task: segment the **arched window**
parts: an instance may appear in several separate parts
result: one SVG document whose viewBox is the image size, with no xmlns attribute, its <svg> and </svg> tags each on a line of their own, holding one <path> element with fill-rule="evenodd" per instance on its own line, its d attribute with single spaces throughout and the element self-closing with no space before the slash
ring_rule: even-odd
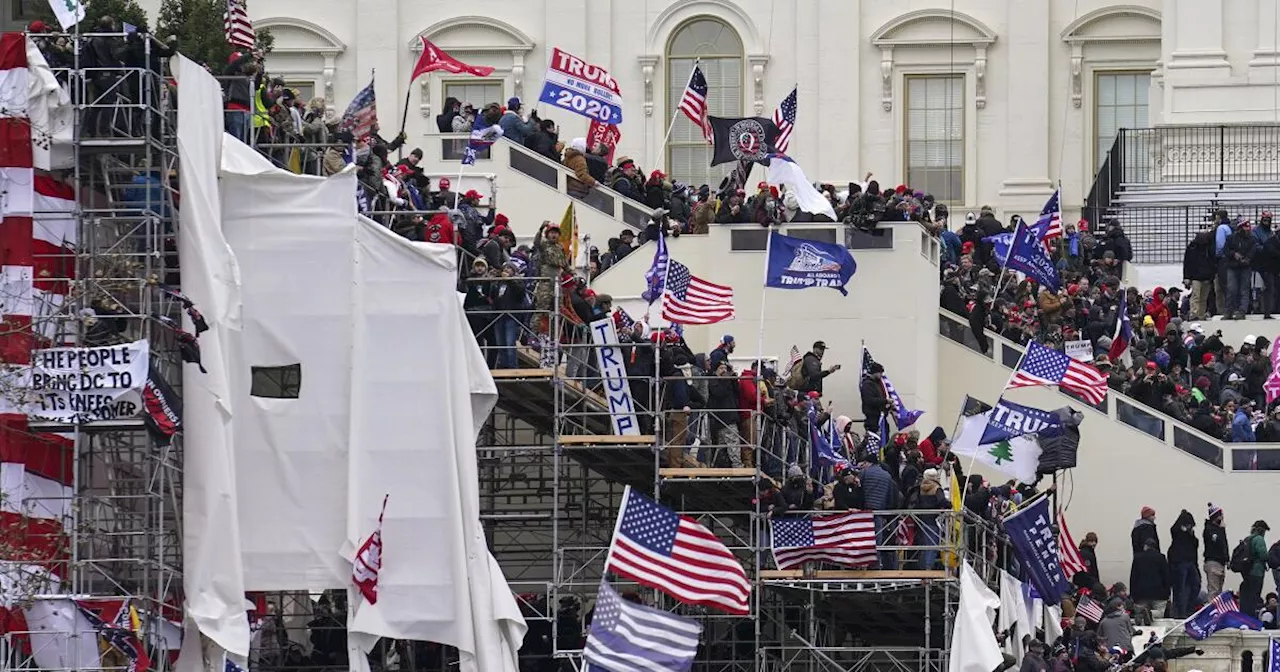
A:
<svg viewBox="0 0 1280 672">
<path fill-rule="evenodd" d="M 668 92 L 666 110 L 677 118 L 667 146 L 667 171 L 673 179 L 685 182 L 695 188 L 702 183 L 710 184 L 713 190 L 736 164 L 725 164 L 712 168 L 709 163 L 713 151 L 704 138 L 702 130 L 683 114 L 676 114 L 696 60 L 708 83 L 707 107 L 709 115 L 735 117 L 743 115 L 744 53 L 743 43 L 735 30 L 724 22 L 708 17 L 699 17 L 684 24 L 674 31 L 668 44 L 666 66 Z"/>
</svg>

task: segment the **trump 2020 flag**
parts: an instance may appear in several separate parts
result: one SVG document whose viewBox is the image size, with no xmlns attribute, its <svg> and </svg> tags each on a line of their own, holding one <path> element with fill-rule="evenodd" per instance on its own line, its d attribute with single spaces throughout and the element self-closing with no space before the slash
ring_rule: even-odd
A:
<svg viewBox="0 0 1280 672">
<path fill-rule="evenodd" d="M 666 279 L 670 263 L 670 257 L 664 235 L 660 232 L 651 266 L 645 273 L 646 288 L 641 297 L 649 304 L 652 304 L 664 294 Z"/>
<path fill-rule="evenodd" d="M 765 287 L 788 289 L 803 289 L 813 287 L 830 287 L 847 296 L 848 292 L 845 287 L 856 270 L 855 260 L 848 249 L 838 244 L 819 242 L 792 237 L 771 231 Z"/>
<path fill-rule="evenodd" d="M 1014 232 L 1009 251 L 1005 259 L 1005 267 L 1025 274 L 1053 292 L 1060 291 L 1060 280 L 1057 269 L 1053 261 L 1046 252 L 1035 227 L 1026 226 L 1025 222 L 1020 222 Z"/>
<path fill-rule="evenodd" d="M 1047 605 L 1053 606 L 1061 603 L 1062 598 L 1071 588 L 1061 566 L 1057 541 L 1053 531 L 1048 497 L 1041 497 L 1033 503 L 1027 505 L 1002 521 L 1013 546 L 1024 575 Z"/>
<path fill-rule="evenodd" d="M 1063 423 L 1056 412 L 1046 411 L 1000 399 L 988 415 L 988 423 L 980 439 L 980 444 L 991 444 L 1024 435 L 1034 435 L 1052 429 L 1061 428 Z"/>
<path fill-rule="evenodd" d="M 834 419 L 828 422 L 830 431 L 825 434 L 818 428 L 816 404 L 810 404 L 808 415 L 811 442 L 814 447 L 814 451 L 820 464 L 825 467 L 845 468 L 851 466 L 849 460 L 836 453 L 837 446 L 844 447 L 839 437 Z"/>
<path fill-rule="evenodd" d="M 367 540 L 360 547 L 353 561 L 352 574 L 353 582 L 367 602 L 376 605 L 377 599 L 378 579 L 381 566 L 382 540 L 382 524 L 387 501 L 389 495 L 384 495 L 384 499 L 376 528 Z"/>
<path fill-rule="evenodd" d="M 684 672 L 690 670 L 697 651 L 702 628 L 696 621 L 663 610 L 655 609 L 623 599 L 612 587 L 602 581 L 583 654 L 589 670 L 627 671 L 634 670 L 645 672 L 653 670 Z"/>
</svg>

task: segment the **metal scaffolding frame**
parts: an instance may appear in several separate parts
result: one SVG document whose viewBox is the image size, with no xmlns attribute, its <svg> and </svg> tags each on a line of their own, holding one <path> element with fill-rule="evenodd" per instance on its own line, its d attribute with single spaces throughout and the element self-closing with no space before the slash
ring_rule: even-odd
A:
<svg viewBox="0 0 1280 672">
<path fill-rule="evenodd" d="M 493 370 L 500 398 L 479 446 L 482 514 L 492 551 L 510 580 L 547 586 L 546 610 L 535 615 L 551 624 L 549 653 L 567 669 L 583 669 L 581 646 L 568 640 L 578 636 L 599 585 L 624 485 L 629 485 L 707 526 L 742 559 L 753 582 L 751 615 L 739 618 L 707 608 L 682 606 L 659 592 L 614 577 L 618 591 L 635 591 L 648 604 L 696 618 L 703 624 L 705 645 L 693 668 L 701 672 L 918 670 L 944 671 L 951 623 L 959 599 L 954 572 L 922 573 L 837 572 L 847 578 L 829 579 L 808 570 L 793 578 L 768 571 L 767 520 L 755 511 L 755 496 L 763 474 L 753 469 L 667 468 L 662 448 L 672 419 L 646 412 L 658 399 L 657 380 L 629 381 L 644 429 L 637 437 L 614 436 L 609 425 L 609 404 L 599 393 L 600 373 L 581 363 L 597 349 L 561 310 L 559 291 L 551 311 L 527 311 L 520 319 L 522 336 L 534 337 L 539 319 L 545 319 L 558 339 L 554 365 L 532 347 L 516 346 L 518 367 Z M 473 331 L 482 333 L 502 318 L 485 310 L 469 309 Z M 900 637 L 887 637 L 863 624 L 876 618 L 902 630 Z M 914 519 L 920 511 L 896 512 L 891 525 Z M 481 337 L 481 348 L 488 354 L 503 348 Z"/>
<path fill-rule="evenodd" d="M 41 328 L 57 342 L 95 346 L 149 340 L 151 365 L 178 390 L 182 381 L 175 334 L 161 318 L 180 321 L 183 307 L 157 285 L 177 283 L 173 217 L 177 158 L 175 116 L 163 74 L 144 68 L 82 68 L 86 40 L 97 38 L 123 45 L 127 34 L 79 34 L 38 38 L 67 40 L 71 50 L 71 66 L 53 71 L 68 90 L 75 113 L 70 147 L 55 145 L 56 151 L 70 150 L 71 164 L 51 175 L 74 188 L 77 204 L 73 214 L 79 232 L 74 269 L 65 303 L 43 319 L 51 323 Z M 181 584 L 181 436 L 162 446 L 152 439 L 141 417 L 75 425 L 31 421 L 30 432 L 74 435 L 74 473 L 68 537 L 70 559 L 62 573 L 61 595 L 123 599 L 138 612 L 144 632 L 173 631 L 167 620 L 178 619 Z M 0 642 L 0 669 L 38 669 L 25 632 L 9 632 Z M 94 663 L 79 662 L 82 670 L 120 668 L 120 660 L 106 652 Z M 57 596 L 7 596 L 18 605 Z M 169 669 L 168 656 L 152 655 L 154 670 Z M 32 128 L 33 137 L 55 142 L 50 129 Z M 146 62 L 153 62 L 150 41 L 142 41 Z M 87 636 L 71 631 L 69 638 Z"/>
</svg>

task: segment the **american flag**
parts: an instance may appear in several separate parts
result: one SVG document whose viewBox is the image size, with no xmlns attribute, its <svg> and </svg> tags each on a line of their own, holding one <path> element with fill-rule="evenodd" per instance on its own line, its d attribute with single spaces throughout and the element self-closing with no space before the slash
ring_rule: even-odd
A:
<svg viewBox="0 0 1280 672">
<path fill-rule="evenodd" d="M 1061 222 L 1060 190 L 1055 190 L 1044 206 L 1035 225 L 1036 230 L 1040 232 L 1040 238 L 1046 247 L 1046 251 L 1049 251 L 1047 241 L 1063 235 L 1063 230 Z"/>
<path fill-rule="evenodd" d="M 104 642 L 124 655 L 128 659 L 127 672 L 145 672 L 151 667 L 151 661 L 145 647 L 132 630 L 115 626 L 107 622 L 98 611 L 79 599 L 74 601 L 80 613 L 94 629 Z"/>
<path fill-rule="evenodd" d="M 701 128 L 705 139 L 709 144 L 714 141 L 713 131 L 709 120 L 707 103 L 708 89 L 707 81 L 700 67 L 695 65 L 678 107 L 693 123 Z"/>
<path fill-rule="evenodd" d="M 1105 399 L 1107 392 L 1107 377 L 1092 365 L 1074 360 L 1065 354 L 1046 347 L 1035 341 L 1030 341 L 1022 360 L 1005 389 L 1038 386 L 1058 386 L 1079 394 L 1090 403 L 1099 404 Z"/>
<path fill-rule="evenodd" d="M 773 121 L 778 130 L 775 146 L 778 153 L 786 153 L 789 147 L 790 136 L 796 122 L 797 112 L 797 89 L 793 88 L 789 95 L 775 111 L 773 115 Z"/>
<path fill-rule="evenodd" d="M 474 165 L 479 153 L 493 145 L 504 134 L 501 126 L 497 124 L 488 125 L 481 114 L 477 114 L 473 126 L 468 144 L 461 162 L 464 165 Z"/>
<path fill-rule="evenodd" d="M 1068 529 L 1064 513 L 1059 510 L 1058 515 L 1059 536 L 1058 544 L 1061 567 L 1069 581 L 1081 572 L 1086 572 L 1088 568 L 1078 547 Z"/>
<path fill-rule="evenodd" d="M 378 580 L 382 562 L 382 527 L 388 495 L 384 495 L 382 507 L 375 530 L 359 549 L 353 561 L 352 572 L 353 582 L 368 603 L 373 604 L 377 603 Z"/>
<path fill-rule="evenodd" d="M 247 12 L 247 0 L 227 0 L 227 7 L 224 19 L 224 26 L 226 42 L 232 45 L 250 49 L 254 48 L 256 41 L 255 33 Z"/>
<path fill-rule="evenodd" d="M 798 363 L 803 360 L 803 355 L 797 346 L 793 345 L 790 350 L 788 363 L 785 371 L 789 373 L 795 366 Z"/>
<path fill-rule="evenodd" d="M 1090 621 L 1094 623 L 1099 623 L 1103 616 L 1103 607 L 1099 602 L 1088 595 L 1081 595 L 1076 607 L 1076 612 Z"/>
<path fill-rule="evenodd" d="M 372 128 L 377 122 L 376 98 L 373 80 L 370 84 L 360 91 L 350 103 L 341 120 L 339 126 L 340 130 L 351 132 L 354 138 L 359 139 L 369 136 L 372 132 Z"/>
<path fill-rule="evenodd" d="M 672 323 L 700 325 L 716 323 L 734 317 L 733 288 L 709 282 L 692 275 L 687 267 L 671 259 L 663 297 L 663 318 Z"/>
<path fill-rule="evenodd" d="M 721 541 L 707 528 L 635 492 L 628 485 L 625 490 L 617 524 L 606 561 L 605 570 L 659 590 L 684 603 L 718 608 L 732 614 L 748 615 L 751 585 L 741 564 Z"/>
<path fill-rule="evenodd" d="M 702 628 L 695 620 L 625 600 L 605 582 L 601 583 L 584 651 L 584 659 L 591 669 L 602 669 L 612 672 L 650 672 L 654 670 L 689 670 L 697 651 Z"/>
<path fill-rule="evenodd" d="M 794 569 L 808 562 L 828 562 L 848 567 L 865 566 L 877 560 L 875 527 L 872 513 L 863 511 L 851 511 L 842 514 L 814 516 L 810 518 L 779 518 L 771 521 L 773 554 L 779 570 Z"/>
<path fill-rule="evenodd" d="M 618 307 L 613 314 L 615 326 L 615 330 L 620 334 L 625 333 L 629 333 L 634 327 L 635 321 L 622 307 Z"/>
</svg>

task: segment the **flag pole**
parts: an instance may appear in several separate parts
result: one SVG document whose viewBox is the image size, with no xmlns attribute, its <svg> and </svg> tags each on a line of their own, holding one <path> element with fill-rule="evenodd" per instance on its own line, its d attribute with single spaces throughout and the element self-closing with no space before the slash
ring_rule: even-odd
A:
<svg viewBox="0 0 1280 672">
<path fill-rule="evenodd" d="M 1018 235 L 1023 225 L 1021 219 L 1013 232 L 1013 236 L 1003 261 L 1000 265 L 1001 273 L 991 299 L 990 305 L 993 305 L 999 294 L 1000 289 L 1007 271 L 1007 265 L 1018 239 Z"/>
<path fill-rule="evenodd" d="M 755 397 L 756 416 L 752 420 L 749 426 L 753 430 L 760 421 L 763 413 L 763 401 L 760 394 L 759 387 L 760 382 L 763 378 L 763 354 L 767 297 L 769 260 L 774 232 L 770 230 L 766 240 L 766 247 L 762 274 L 763 278 L 760 306 L 757 345 L 757 356 L 754 366 L 756 374 L 756 379 L 753 392 Z M 761 456 L 757 453 L 755 462 L 758 473 Z M 756 440 L 751 447 L 752 451 L 756 452 Z M 763 431 L 752 433 L 759 434 Z"/>
<path fill-rule="evenodd" d="M 665 148 L 668 143 L 676 122 L 680 114 L 679 106 L 674 111 L 662 144 L 659 149 L 660 153 L 665 153 Z M 688 79 L 684 90 L 687 90 L 693 79 L 694 73 L 700 65 L 700 57 L 695 59 Z"/>
</svg>

